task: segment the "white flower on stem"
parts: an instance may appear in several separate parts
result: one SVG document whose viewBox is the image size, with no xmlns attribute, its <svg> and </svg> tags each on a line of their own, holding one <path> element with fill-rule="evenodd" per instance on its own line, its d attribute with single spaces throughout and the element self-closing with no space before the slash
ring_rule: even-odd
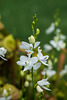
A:
<svg viewBox="0 0 67 100">
<path fill-rule="evenodd" d="M 3 47 L 1 47 L 0 50 L 0 57 L 4 60 L 8 60 L 3 57 L 5 57 L 5 53 L 8 51 Z"/>
<path fill-rule="evenodd" d="M 47 59 L 50 57 L 48 55 L 44 56 L 43 55 L 41 52 L 42 50 L 41 51 L 39 46 L 38 48 L 38 52 L 37 56 L 39 60 L 40 60 L 42 64 L 49 66 L 47 63 Z"/>
<path fill-rule="evenodd" d="M 38 59 L 37 57 L 32 57 L 28 56 L 30 57 L 22 56 L 20 57 L 20 61 L 17 62 L 18 65 L 24 66 L 24 68 L 23 72 L 27 70 L 31 70 L 34 64 L 37 64 L 35 63 L 39 60 Z"/>
<path fill-rule="evenodd" d="M 48 77 L 47 79 L 48 79 L 55 75 L 56 73 L 56 71 L 55 70 L 45 69 L 43 69 L 45 70 L 41 72 L 42 75 L 46 75 L 47 73 Z"/>
<path fill-rule="evenodd" d="M 60 50 L 65 48 L 66 47 L 66 43 L 61 40 L 57 41 L 51 40 L 50 43 L 56 50 L 60 51 Z"/>
<path fill-rule="evenodd" d="M 31 48 L 34 49 L 39 46 L 40 42 L 35 42 L 33 47 L 33 44 L 30 44 L 26 42 L 22 41 L 22 45 L 19 47 L 26 50 L 31 50 Z"/>
<path fill-rule="evenodd" d="M 39 81 L 38 80 L 37 84 L 44 89 L 45 89 L 50 91 L 51 90 L 46 87 L 44 86 L 47 85 L 45 86 L 49 85 L 50 83 L 46 80 L 48 79 L 43 79 Z"/>
<path fill-rule="evenodd" d="M 50 44 L 45 44 L 44 47 L 44 51 L 47 51 L 45 52 L 52 50 L 52 46 L 48 45 Z"/>
<path fill-rule="evenodd" d="M 42 75 L 46 75 L 47 74 L 48 75 L 48 79 L 55 75 L 56 73 L 56 71 L 52 69 L 52 61 L 50 60 L 48 60 L 49 67 L 47 68 L 49 69 L 45 68 L 44 69 L 41 73 Z"/>
<path fill-rule="evenodd" d="M 47 30 L 46 28 L 46 34 L 51 34 L 55 29 L 55 24 L 53 23 L 52 22 L 50 26 Z"/>
</svg>

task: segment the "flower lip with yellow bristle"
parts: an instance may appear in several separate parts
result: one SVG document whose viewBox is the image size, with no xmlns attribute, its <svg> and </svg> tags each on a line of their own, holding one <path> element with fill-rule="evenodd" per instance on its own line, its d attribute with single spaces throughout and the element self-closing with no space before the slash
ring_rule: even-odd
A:
<svg viewBox="0 0 67 100">
<path fill-rule="evenodd" d="M 27 54 L 30 58 L 31 56 L 31 55 L 35 52 L 30 50 L 24 50 L 29 53 Z"/>
</svg>

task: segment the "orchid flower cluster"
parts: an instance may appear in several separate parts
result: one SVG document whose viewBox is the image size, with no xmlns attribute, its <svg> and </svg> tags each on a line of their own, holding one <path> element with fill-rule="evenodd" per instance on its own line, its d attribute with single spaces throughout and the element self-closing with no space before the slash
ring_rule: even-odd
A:
<svg viewBox="0 0 67 100">
<path fill-rule="evenodd" d="M 46 44 L 44 45 L 44 49 L 45 51 L 49 51 L 52 50 L 52 48 L 55 48 L 57 51 L 59 51 L 63 49 L 66 47 L 66 43 L 65 44 L 66 36 L 61 33 L 61 30 L 58 27 L 59 22 L 57 21 L 51 23 L 50 27 L 48 29 L 46 29 L 46 33 L 48 36 L 49 34 L 55 33 L 55 36 L 53 37 L 53 40 L 51 40 L 49 41 L 49 44 Z M 56 24 L 56 23 L 58 23 Z M 50 45 L 49 45 L 50 44 Z"/>
<path fill-rule="evenodd" d="M 28 70 L 32 71 L 32 67 L 34 72 L 36 70 L 41 66 L 41 63 L 48 66 L 47 61 L 47 59 L 50 57 L 48 55 L 44 56 L 43 55 L 41 52 L 42 50 L 41 51 L 39 44 L 40 44 L 39 40 L 38 42 L 34 42 L 35 40 L 34 36 L 32 35 L 28 38 L 30 43 L 29 43 L 22 41 L 22 46 L 20 46 L 20 48 L 25 49 L 26 53 L 27 51 L 27 56 L 22 55 L 21 57 L 20 55 L 20 61 L 17 61 L 17 64 L 21 66 L 24 66 L 23 72 L 26 72 L 24 71 Z M 37 47 L 38 49 L 38 53 L 36 57 L 34 57 L 32 56 L 34 52 L 34 51 Z M 32 41 L 31 42 L 31 40 L 32 40 Z"/>
<path fill-rule="evenodd" d="M 49 66 L 47 62 L 47 61 L 49 57 L 48 55 L 44 56 L 42 53 L 42 49 L 41 51 L 39 44 L 40 46 L 40 42 L 38 40 L 36 43 L 36 39 L 37 35 L 41 32 L 40 31 L 37 27 L 36 32 L 36 36 L 34 33 L 34 27 L 37 19 L 36 16 L 36 14 L 33 19 L 32 26 L 33 35 L 32 35 L 28 38 L 29 42 L 30 43 L 28 43 L 24 41 L 22 41 L 22 45 L 20 45 L 20 48 L 24 49 L 27 53 L 27 56 L 22 55 L 21 57 L 20 55 L 20 61 L 17 61 L 17 64 L 21 66 L 24 66 L 23 72 L 27 71 L 28 70 L 32 73 L 36 71 L 34 70 L 38 70 L 36 69 L 40 68 L 42 62 L 43 65 Z M 39 87 L 39 92 L 42 92 L 43 90 L 44 89 L 49 90 L 51 90 L 47 88 L 43 85 L 46 85 L 51 84 L 46 80 L 48 79 L 43 79 L 37 82 L 38 85 L 36 86 Z M 36 56 L 34 56 L 35 50 L 36 49 L 37 49 L 37 53 L 38 52 Z M 40 88 L 42 87 L 43 89 Z"/>
</svg>

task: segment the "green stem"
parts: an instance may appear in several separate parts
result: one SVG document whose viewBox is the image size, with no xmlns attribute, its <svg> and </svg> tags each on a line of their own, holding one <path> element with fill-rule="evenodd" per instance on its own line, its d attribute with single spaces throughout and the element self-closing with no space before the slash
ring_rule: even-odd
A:
<svg viewBox="0 0 67 100">
<path fill-rule="evenodd" d="M 35 36 L 34 32 L 34 28 L 33 31 L 33 36 Z"/>
<path fill-rule="evenodd" d="M 33 100 L 35 100 L 35 91 L 34 86 L 33 75 L 33 66 L 32 69 L 32 79 L 33 91 Z"/>
</svg>

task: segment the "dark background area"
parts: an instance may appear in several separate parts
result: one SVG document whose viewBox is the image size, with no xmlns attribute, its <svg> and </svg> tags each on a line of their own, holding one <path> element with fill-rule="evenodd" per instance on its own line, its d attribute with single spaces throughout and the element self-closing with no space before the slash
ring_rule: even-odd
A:
<svg viewBox="0 0 67 100">
<path fill-rule="evenodd" d="M 45 35 L 45 29 L 48 28 L 51 23 L 54 20 L 53 17 L 57 9 L 61 10 L 60 11 L 60 12 L 59 16 L 61 20 L 60 24 L 60 28 L 61 28 L 63 34 L 67 35 L 67 0 L 0 0 L 0 13 L 2 17 L 1 20 L 4 24 L 6 29 L 9 33 L 13 34 L 14 37 L 19 39 L 22 40 L 27 41 L 27 39 L 32 33 L 31 25 L 32 21 L 32 15 L 33 17 L 36 12 L 38 19 L 39 19 L 37 23 L 37 27 L 40 29 L 40 33 L 38 37 L 38 41 L 39 40 L 41 41 L 41 45 L 45 44 L 43 43 L 48 43 L 49 40 L 52 39 L 52 36 L 49 36 Z"/>
</svg>

